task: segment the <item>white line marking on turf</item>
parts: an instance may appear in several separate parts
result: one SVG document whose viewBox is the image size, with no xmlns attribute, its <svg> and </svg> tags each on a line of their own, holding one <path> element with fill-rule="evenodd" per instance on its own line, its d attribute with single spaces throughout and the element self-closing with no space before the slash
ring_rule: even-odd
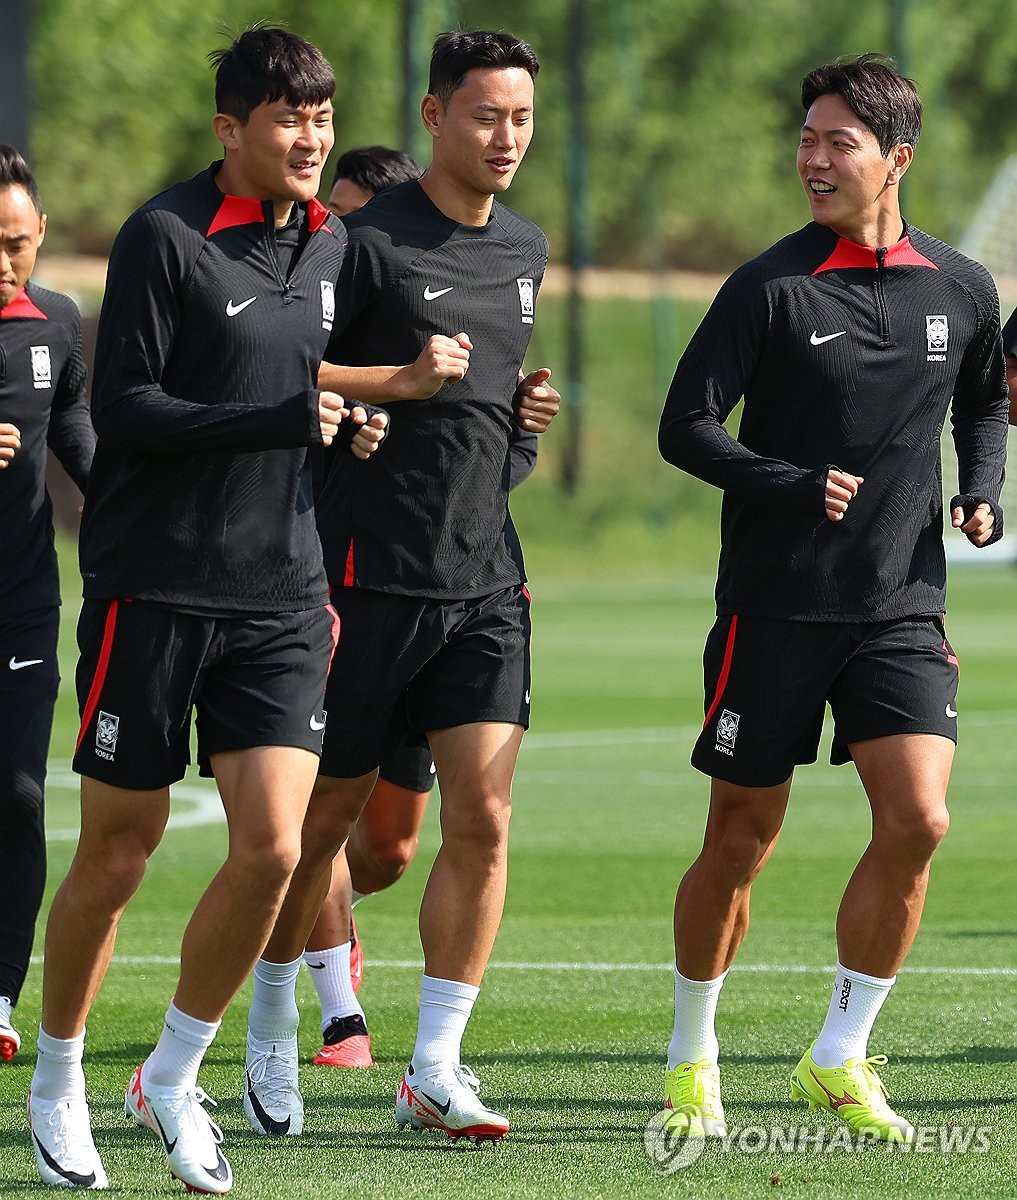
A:
<svg viewBox="0 0 1017 1200">
<path fill-rule="evenodd" d="M 593 973 L 632 972 L 674 972 L 673 963 L 554 962 L 495 961 L 488 964 L 488 969 Z M 1017 967 L 994 967 L 904 966 L 900 973 L 920 975 L 937 975 L 1011 977 L 1017 976 Z M 736 964 L 730 969 L 735 972 L 784 974 L 833 973 L 836 965 L 780 964 Z M 112 960 L 114 965 L 133 966 L 177 966 L 180 958 L 169 956 L 141 956 L 117 955 Z M 368 959 L 369 968 L 422 970 L 422 960 L 378 960 Z M 34 955 L 31 962 L 38 964 L 42 962 L 42 956 Z"/>
</svg>

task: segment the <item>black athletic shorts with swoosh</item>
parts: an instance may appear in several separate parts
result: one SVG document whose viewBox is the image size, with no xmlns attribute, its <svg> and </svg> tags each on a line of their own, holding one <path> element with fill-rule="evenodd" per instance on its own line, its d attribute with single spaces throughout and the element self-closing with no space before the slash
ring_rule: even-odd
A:
<svg viewBox="0 0 1017 1200">
<path fill-rule="evenodd" d="M 404 738 L 419 744 L 429 731 L 482 722 L 505 722 L 528 727 L 530 703 L 530 599 L 527 589 L 519 584 L 482 597 L 442 600 L 348 588 L 336 588 L 331 601 L 339 614 L 343 631 L 329 677 L 325 703 L 328 719 L 319 773 L 339 779 L 364 775 L 380 765 Z"/>
<path fill-rule="evenodd" d="M 124 789 L 147 790 L 162 788 L 182 779 L 190 760 L 191 716 L 196 712 L 197 754 L 201 775 L 212 775 L 209 759 L 217 753 L 266 746 L 295 746 L 320 755 L 325 723 L 323 701 L 327 673 L 338 636 L 339 620 L 331 606 L 274 614 L 208 615 L 126 600 L 84 600 L 78 627 L 79 658 L 76 682 L 81 724 L 73 765 L 78 773 Z"/>
<path fill-rule="evenodd" d="M 851 761 L 850 745 L 868 739 L 904 734 L 933 734 L 957 741 L 958 660 L 950 646 L 940 616 L 919 616 L 873 623 L 800 622 L 742 615 L 723 615 L 715 621 L 704 650 L 705 722 L 692 754 L 692 765 L 707 775 L 742 786 L 770 787 L 789 779 L 796 765 L 816 762 L 827 702 L 836 723 L 830 759 L 835 766 Z"/>
</svg>

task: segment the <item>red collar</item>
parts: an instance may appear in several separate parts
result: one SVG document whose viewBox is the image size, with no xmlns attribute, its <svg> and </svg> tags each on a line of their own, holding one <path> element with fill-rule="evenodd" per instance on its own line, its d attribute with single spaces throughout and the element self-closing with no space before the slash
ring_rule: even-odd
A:
<svg viewBox="0 0 1017 1200">
<path fill-rule="evenodd" d="M 47 314 L 37 307 L 28 295 L 27 290 L 23 287 L 8 305 L 0 309 L 0 319 L 13 318 L 24 318 L 48 320 Z"/>
</svg>

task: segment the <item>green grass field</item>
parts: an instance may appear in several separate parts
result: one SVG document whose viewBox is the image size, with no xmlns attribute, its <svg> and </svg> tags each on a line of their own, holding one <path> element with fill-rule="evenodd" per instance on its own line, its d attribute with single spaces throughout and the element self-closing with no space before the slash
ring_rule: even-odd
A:
<svg viewBox="0 0 1017 1200">
<path fill-rule="evenodd" d="M 786 1076 L 822 1022 L 835 954 L 832 931 L 838 897 L 866 838 L 866 805 L 852 770 L 819 764 L 800 770 L 782 843 L 756 888 L 753 926 L 723 995 L 719 1023 L 726 1108 L 730 1124 L 747 1132 L 726 1147 L 711 1144 L 697 1163 L 667 1177 L 643 1151 L 643 1127 L 658 1107 L 672 1004 L 670 917 L 675 883 L 699 849 L 707 786 L 687 763 L 700 712 L 700 654 L 712 615 L 711 580 L 668 572 L 616 581 L 568 581 L 534 573 L 534 709 L 517 776 L 508 908 L 463 1053 L 483 1081 L 485 1099 L 508 1114 L 514 1129 L 501 1147 L 478 1150 L 394 1128 L 392 1097 L 412 1046 L 420 970 L 415 915 L 437 836 L 436 804 L 428 816 L 419 857 L 403 882 L 357 909 L 368 965 L 361 996 L 369 1016 L 377 1065 L 366 1072 L 303 1067 L 308 1122 L 303 1138 L 271 1143 L 250 1133 L 240 1104 L 247 991 L 234 1004 L 202 1070 L 236 1175 L 236 1197 L 664 1197 L 1014 1196 L 1017 1192 L 1014 983 L 1017 978 L 1013 782 L 1017 774 L 1017 647 L 1013 619 L 1017 574 L 1006 568 L 966 568 L 953 573 L 949 630 L 962 664 L 961 739 L 951 796 L 954 825 L 936 863 L 926 919 L 911 958 L 880 1018 L 872 1050 L 888 1054 L 891 1098 L 916 1126 L 981 1131 L 985 1153 L 918 1153 L 759 1149 L 764 1127 L 834 1132 L 834 1119 L 789 1102 Z M 116 957 L 89 1026 L 87 1065 L 96 1138 L 117 1195 L 182 1195 L 153 1136 L 128 1127 L 121 1113 L 123 1086 L 156 1037 L 176 976 L 175 961 L 186 916 L 224 853 L 225 832 L 208 786 L 194 778 L 179 793 L 174 820 L 122 925 Z M 26 1043 L 14 1064 L 0 1068 L 0 1197 L 40 1195 L 24 1120 L 42 972 L 36 964 L 17 1014 Z M 52 891 L 73 853 L 77 797 L 67 765 L 75 724 L 71 695 L 73 603 L 67 606 L 63 693 L 54 741 L 49 810 Z M 302 1050 L 308 1060 L 318 1046 L 314 988 L 301 978 Z"/>
</svg>

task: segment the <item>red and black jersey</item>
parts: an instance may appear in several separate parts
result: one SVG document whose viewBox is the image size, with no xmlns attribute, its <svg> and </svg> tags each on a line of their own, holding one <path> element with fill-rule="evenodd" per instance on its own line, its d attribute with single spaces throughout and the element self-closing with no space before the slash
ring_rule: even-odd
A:
<svg viewBox="0 0 1017 1200">
<path fill-rule="evenodd" d="M 513 471 L 509 453 L 517 378 L 532 331 L 538 293 L 547 259 L 547 239 L 535 225 L 496 202 L 484 227 L 463 226 L 442 214 L 415 180 L 387 190 L 344 219 L 350 240 L 337 291 L 336 336 L 326 354 L 327 360 L 355 366 L 413 362 L 431 335 L 467 332 L 473 344 L 468 371 L 461 381 L 445 383 L 432 399 L 394 404 L 391 431 L 383 448 L 367 462 L 337 455 L 318 502 L 318 522 L 331 584 L 442 599 L 458 599 L 489 594 L 522 581 L 522 560 L 506 501 Z"/>
<path fill-rule="evenodd" d="M 343 227 L 315 200 L 305 207 L 306 236 L 281 261 L 271 202 L 227 196 L 216 187 L 214 166 L 151 200 L 127 220 L 113 247 L 98 334 L 92 408 L 98 444 L 83 517 L 80 558 L 87 598 L 124 597 L 215 613 L 299 610 L 325 603 L 327 592 L 313 512 L 308 446 L 321 444 L 316 374 L 334 322 L 335 288 L 346 240 Z"/>
<path fill-rule="evenodd" d="M 3 532 L 3 565 L 0 569 L 0 618 L 60 604 L 51 502 L 46 487 L 47 447 L 51 448 L 76 485 L 85 490 L 95 441 L 85 396 L 86 371 L 82 351 L 80 314 L 71 299 L 29 282 L 8 305 L 0 309 L 0 422 L 15 424 L 21 434 L 21 447 L 0 473 L 0 528 Z"/>
<path fill-rule="evenodd" d="M 852 243 L 813 222 L 742 267 L 725 283 L 679 363 L 661 416 L 659 450 L 667 461 L 723 489 L 722 538 L 717 593 L 718 612 L 813 621 L 867 622 L 942 612 L 946 603 L 940 437 L 949 410 L 962 493 L 997 504 L 1002 484 L 1007 432 L 1007 400 L 996 291 L 988 272 L 951 247 L 911 227 L 895 245 L 875 250 Z M 842 521 L 830 522 L 824 515 L 824 483 L 830 465 L 865 479 Z M 736 441 L 723 424 L 741 397 L 745 405 Z"/>
</svg>

